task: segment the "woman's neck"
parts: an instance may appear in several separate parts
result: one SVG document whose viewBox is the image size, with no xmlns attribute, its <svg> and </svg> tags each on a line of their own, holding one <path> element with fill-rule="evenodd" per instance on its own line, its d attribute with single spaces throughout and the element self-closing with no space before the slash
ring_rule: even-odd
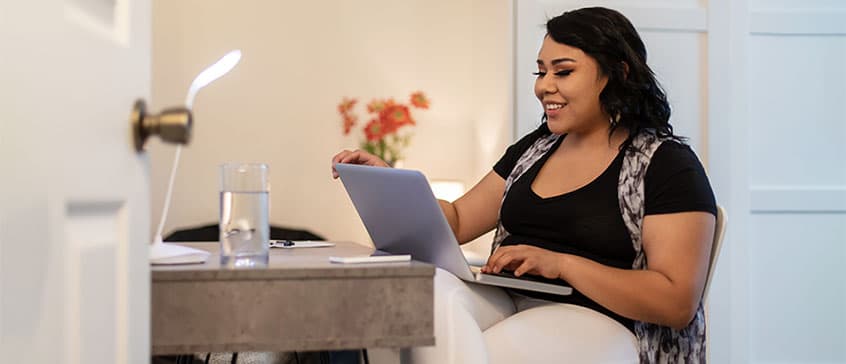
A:
<svg viewBox="0 0 846 364">
<path fill-rule="evenodd" d="M 619 149 L 620 145 L 625 141 L 628 136 L 628 131 L 621 127 L 616 128 L 609 139 L 610 125 L 604 125 L 602 126 L 593 128 L 588 130 L 580 131 L 574 131 L 567 134 L 565 141 L 569 148 L 584 150 L 588 149 L 592 150 L 607 149 Z"/>
</svg>

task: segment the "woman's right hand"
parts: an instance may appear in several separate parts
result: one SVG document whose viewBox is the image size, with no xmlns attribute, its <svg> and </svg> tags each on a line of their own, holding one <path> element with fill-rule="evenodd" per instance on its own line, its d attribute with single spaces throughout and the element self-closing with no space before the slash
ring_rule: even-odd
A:
<svg viewBox="0 0 846 364">
<path fill-rule="evenodd" d="M 338 174 L 335 168 L 335 164 L 339 163 L 358 164 L 371 166 L 390 167 L 387 163 L 378 157 L 365 151 L 359 150 L 352 151 L 344 150 L 336 155 L 332 158 L 332 176 L 336 179 L 338 178 Z"/>
</svg>

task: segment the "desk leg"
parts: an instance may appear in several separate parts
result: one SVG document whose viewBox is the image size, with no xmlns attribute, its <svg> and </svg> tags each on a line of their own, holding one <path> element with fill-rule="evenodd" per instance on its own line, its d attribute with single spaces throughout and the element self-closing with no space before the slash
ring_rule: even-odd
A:
<svg viewBox="0 0 846 364">
<path fill-rule="evenodd" d="M 373 348 L 367 350 L 370 364 L 404 364 L 410 362 L 410 349 L 382 348 Z"/>
</svg>

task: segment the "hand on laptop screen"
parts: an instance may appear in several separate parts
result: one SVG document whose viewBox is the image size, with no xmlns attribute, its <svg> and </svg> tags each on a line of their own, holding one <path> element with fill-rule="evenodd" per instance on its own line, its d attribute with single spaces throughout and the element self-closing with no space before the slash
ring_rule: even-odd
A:
<svg viewBox="0 0 846 364">
<path fill-rule="evenodd" d="M 332 157 L 332 175 L 335 180 L 339 177 L 337 172 L 335 169 L 335 164 L 340 163 L 357 164 L 381 167 L 390 167 L 387 163 L 378 157 L 365 151 L 359 150 L 352 151 L 344 150 Z"/>
</svg>

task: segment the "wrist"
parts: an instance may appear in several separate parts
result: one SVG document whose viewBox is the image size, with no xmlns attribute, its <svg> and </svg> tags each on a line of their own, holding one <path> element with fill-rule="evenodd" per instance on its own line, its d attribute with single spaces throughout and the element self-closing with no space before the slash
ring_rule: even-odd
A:
<svg viewBox="0 0 846 364">
<path fill-rule="evenodd" d="M 572 267 L 572 261 L 573 255 L 561 253 L 558 260 L 558 265 L 559 279 L 563 280 L 568 281 L 569 272 Z"/>
</svg>

